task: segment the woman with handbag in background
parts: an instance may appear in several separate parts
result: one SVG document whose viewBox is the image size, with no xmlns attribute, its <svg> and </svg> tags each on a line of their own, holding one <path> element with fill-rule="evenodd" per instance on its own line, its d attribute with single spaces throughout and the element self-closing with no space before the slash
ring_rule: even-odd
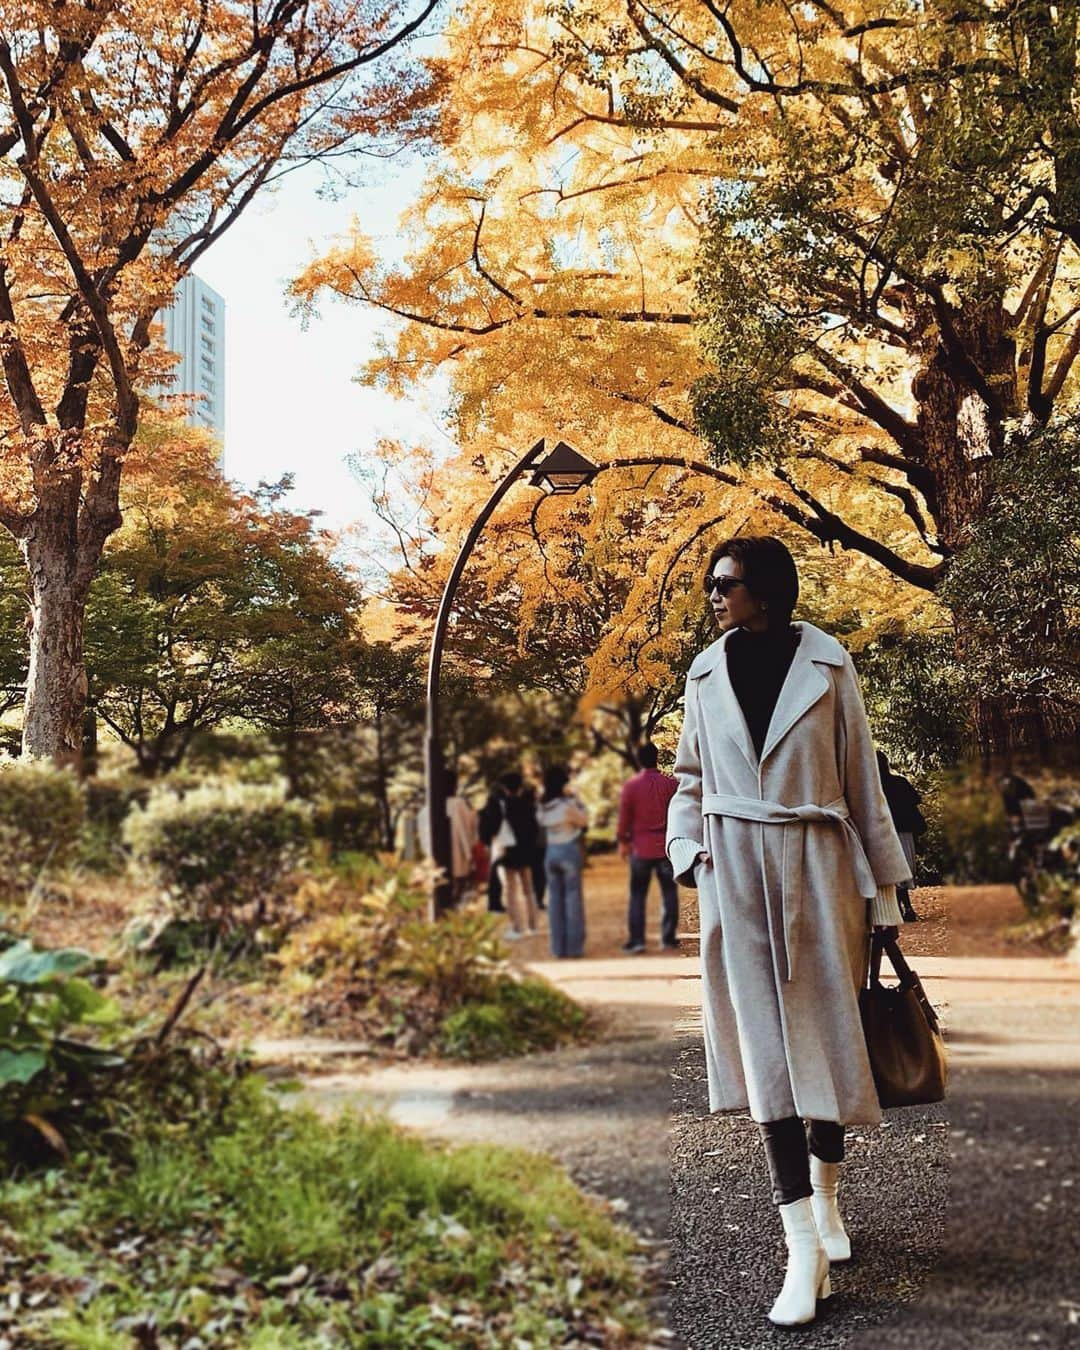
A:
<svg viewBox="0 0 1080 1350">
<path fill-rule="evenodd" d="M 808 622 L 791 623 L 798 594 L 797 570 L 788 548 L 775 537 L 735 537 L 714 549 L 703 584 L 723 635 L 691 663 L 686 684 L 684 720 L 674 771 L 679 786 L 669 808 L 667 849 L 678 881 L 699 892 L 704 1028 L 710 1111 L 748 1110 L 760 1131 L 788 1250 L 787 1274 L 768 1318 L 780 1326 L 812 1322 L 818 1298 L 830 1294 L 829 1262 L 849 1259 L 852 1249 L 836 1202 L 846 1124 L 876 1124 L 882 1116 L 860 1020 L 859 993 L 866 980 L 871 928 L 894 937 L 901 918 L 894 889 L 911 875 L 883 795 L 866 715 L 851 657 L 836 640 Z"/>
<path fill-rule="evenodd" d="M 479 833 L 480 839 L 490 846 L 490 867 L 497 870 L 502 884 L 502 899 L 509 918 L 509 925 L 503 936 L 510 941 L 536 934 L 538 920 L 531 871 L 531 862 L 539 830 L 534 799 L 520 772 L 510 771 L 501 776 L 481 814 Z"/>
</svg>

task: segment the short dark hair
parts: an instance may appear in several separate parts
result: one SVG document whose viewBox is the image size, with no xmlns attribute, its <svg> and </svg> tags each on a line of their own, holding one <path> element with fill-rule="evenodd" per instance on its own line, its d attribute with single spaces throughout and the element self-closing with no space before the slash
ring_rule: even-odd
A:
<svg viewBox="0 0 1080 1350">
<path fill-rule="evenodd" d="M 560 764 L 551 766 L 545 769 L 543 777 L 544 783 L 542 800 L 546 803 L 554 800 L 561 796 L 570 779 L 570 775 L 566 767 Z"/>
<path fill-rule="evenodd" d="M 657 747 L 651 743 L 645 743 L 637 748 L 636 756 L 639 766 L 645 769 L 656 768 L 658 763 L 658 754 Z"/>
<path fill-rule="evenodd" d="M 756 598 L 768 606 L 770 626 L 789 624 L 799 595 L 799 581 L 795 562 L 786 545 L 775 536 L 747 536 L 730 537 L 716 546 L 711 554 L 706 575 L 711 576 L 718 560 L 728 556 L 741 565 L 743 582 Z"/>
<path fill-rule="evenodd" d="M 499 777 L 499 782 L 503 788 L 512 793 L 517 792 L 523 785 L 523 777 L 520 772 L 511 770 L 504 773 Z"/>
</svg>

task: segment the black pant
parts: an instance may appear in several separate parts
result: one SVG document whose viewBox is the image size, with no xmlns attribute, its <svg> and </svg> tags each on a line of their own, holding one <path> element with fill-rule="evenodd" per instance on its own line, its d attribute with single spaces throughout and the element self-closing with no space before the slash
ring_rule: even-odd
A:
<svg viewBox="0 0 1080 1350">
<path fill-rule="evenodd" d="M 498 867 L 492 863 L 489 873 L 487 893 L 488 899 L 488 911 L 494 913 L 505 913 L 505 908 L 502 902 L 502 883 Z"/>
<path fill-rule="evenodd" d="M 771 1180 L 773 1202 L 779 1206 L 812 1196 L 809 1156 L 811 1152 L 823 1162 L 839 1163 L 844 1160 L 844 1126 L 835 1122 L 809 1120 L 809 1146 L 806 1128 L 803 1121 L 796 1116 L 759 1125 Z"/>
<path fill-rule="evenodd" d="M 630 891 L 628 921 L 630 944 L 645 944 L 646 898 L 651 875 L 655 870 L 663 899 L 661 926 L 661 941 L 671 946 L 676 940 L 679 908 L 677 890 L 671 862 L 665 857 L 655 858 L 642 858 L 632 853 L 630 860 Z"/>
</svg>

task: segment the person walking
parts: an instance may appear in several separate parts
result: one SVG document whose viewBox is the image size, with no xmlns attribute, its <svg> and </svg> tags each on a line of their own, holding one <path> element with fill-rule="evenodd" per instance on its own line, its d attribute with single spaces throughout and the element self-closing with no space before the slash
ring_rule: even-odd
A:
<svg viewBox="0 0 1080 1350">
<path fill-rule="evenodd" d="M 545 770 L 543 792 L 537 813 L 539 822 L 546 834 L 545 865 L 547 883 L 549 940 L 552 955 L 559 959 L 583 956 L 586 931 L 582 886 L 583 856 L 583 832 L 589 820 L 586 808 L 569 787 L 570 776 L 565 766 L 557 765 Z"/>
<path fill-rule="evenodd" d="M 620 857 L 629 861 L 630 879 L 628 914 L 628 939 L 623 948 L 624 952 L 637 954 L 646 951 L 646 900 L 651 876 L 655 872 L 662 897 L 661 944 L 666 949 L 676 949 L 679 945 L 677 934 L 679 902 L 671 861 L 667 857 L 665 842 L 668 806 L 677 789 L 676 778 L 658 770 L 658 752 L 655 745 L 646 743 L 636 752 L 640 771 L 622 786 L 617 831 Z"/>
<path fill-rule="evenodd" d="M 509 917 L 509 927 L 503 936 L 509 941 L 536 934 L 537 914 L 532 886 L 531 863 L 538 830 L 535 801 L 520 772 L 510 771 L 501 776 L 481 815 L 480 838 L 491 847 L 491 866 L 499 870 L 503 902 Z"/>
<path fill-rule="evenodd" d="M 674 770 L 678 786 L 669 811 L 667 849 L 678 881 L 699 891 L 705 1047 L 710 1111 L 747 1111 L 758 1124 L 789 1256 L 782 1288 L 767 1316 L 776 1325 L 793 1326 L 814 1320 L 819 1299 L 830 1293 L 829 1262 L 850 1258 L 851 1245 L 836 1203 L 846 1124 L 874 1125 L 882 1117 L 859 1017 L 858 996 L 867 974 L 871 926 L 895 935 L 901 918 L 894 889 L 911 875 L 883 794 L 863 701 L 851 658 L 837 640 L 808 622 L 791 622 L 799 590 L 796 565 L 782 540 L 753 536 L 729 538 L 714 548 L 703 583 L 722 636 L 692 661 L 686 683 L 684 718 Z"/>
<path fill-rule="evenodd" d="M 906 778 L 893 772 L 885 752 L 877 750 L 877 759 L 881 783 L 895 828 L 913 877 L 916 869 L 916 836 L 926 833 L 927 823 L 920 810 L 921 795 Z M 916 922 L 919 917 L 910 899 L 909 886 L 897 886 L 897 897 L 904 922 Z"/>
</svg>

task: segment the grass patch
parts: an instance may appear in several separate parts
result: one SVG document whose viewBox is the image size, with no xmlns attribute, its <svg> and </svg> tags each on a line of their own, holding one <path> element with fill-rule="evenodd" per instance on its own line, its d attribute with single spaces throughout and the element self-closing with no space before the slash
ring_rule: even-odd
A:
<svg viewBox="0 0 1080 1350">
<path fill-rule="evenodd" d="M 480 1347 L 641 1344 L 646 1333 L 635 1239 L 580 1194 L 557 1166 L 533 1155 L 487 1147 L 448 1149 L 422 1142 L 377 1117 L 344 1116 L 332 1122 L 278 1106 L 258 1080 L 245 1081 L 219 1119 L 162 1127 L 140 1123 L 125 1164 L 87 1151 L 66 1168 L 10 1181 L 0 1189 L 0 1246 L 8 1304 L 0 1314 L 0 1338 L 17 1325 L 18 1345 L 112 1349 L 127 1345 L 181 1344 L 194 1337 L 213 1347 Z"/>
<path fill-rule="evenodd" d="M 517 981 L 507 978 L 493 985 L 488 997 L 460 1008 L 444 1019 L 438 1044 L 440 1051 L 449 1057 L 467 1060 L 480 1060 L 550 1049 L 585 1036 L 590 1021 L 584 1009 L 561 991 L 539 980 L 527 978 Z"/>
</svg>

